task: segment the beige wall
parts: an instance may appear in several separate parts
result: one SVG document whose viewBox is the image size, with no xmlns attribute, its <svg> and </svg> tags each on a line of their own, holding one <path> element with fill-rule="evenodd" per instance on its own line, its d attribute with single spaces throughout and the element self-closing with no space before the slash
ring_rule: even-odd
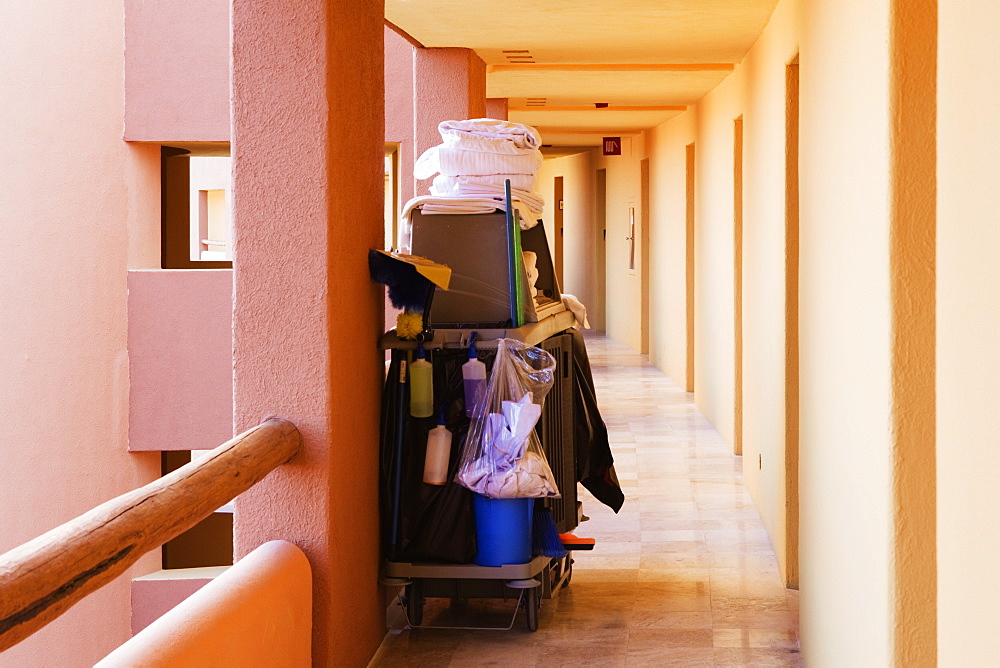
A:
<svg viewBox="0 0 1000 668">
<path fill-rule="evenodd" d="M 651 325 L 650 338 L 650 360 L 682 387 L 686 387 L 686 274 L 686 147 L 696 140 L 696 115 L 689 111 L 652 130 L 649 135 L 650 157 L 651 282 L 650 309 Z"/>
<path fill-rule="evenodd" d="M 641 222 L 640 195 L 640 161 L 646 157 L 644 135 L 622 138 L 622 156 L 597 156 L 595 169 L 607 169 L 606 266 L 606 331 L 609 336 L 637 350 L 640 348 L 641 284 L 641 253 L 638 239 L 635 248 L 635 270 L 629 269 L 629 209 L 634 207 L 637 230 Z"/>
<path fill-rule="evenodd" d="M 889 178 L 889 83 L 888 34 L 889 4 L 887 0 L 828 0 L 803 4 L 801 43 L 800 259 L 801 433 L 801 622 L 804 656 L 809 666 L 890 665 L 892 542 L 890 407 Z"/>
<path fill-rule="evenodd" d="M 1000 169 L 1000 134 L 996 131 L 1000 110 L 1000 92 L 991 66 L 1000 56 L 1000 7 L 986 0 L 959 0 L 940 4 L 938 92 L 938 241 L 937 402 L 939 666 L 992 665 L 1000 654 L 996 594 L 1000 587 L 1000 571 L 996 566 L 1000 543 L 1000 527 L 995 519 L 1000 494 L 995 475 L 1000 468 L 1000 411 L 997 407 L 1000 358 L 996 333 L 1000 331 L 1000 308 L 996 287 L 1000 282 L 1000 189 L 996 188 Z"/>
<path fill-rule="evenodd" d="M 743 163 L 743 456 L 745 481 L 766 525 L 786 581 L 793 579 L 795 556 L 787 554 L 785 522 L 787 505 L 786 492 L 785 421 L 786 341 L 786 222 L 785 203 L 786 189 L 785 70 L 797 52 L 797 2 L 783 2 L 778 5 L 770 23 L 734 77 L 742 83 L 744 132 Z"/>
<path fill-rule="evenodd" d="M 597 235 L 595 214 L 593 154 L 589 151 L 573 155 L 545 160 L 537 176 L 537 186 L 546 203 L 543 215 L 550 251 L 554 253 L 553 245 L 555 238 L 554 213 L 558 205 L 554 195 L 554 179 L 559 176 L 563 177 L 564 199 L 563 219 L 564 233 L 563 248 L 564 256 L 562 292 L 575 295 L 591 312 L 595 307 L 597 292 L 595 267 Z M 595 325 L 594 319 L 590 318 L 591 324 Z"/>
<path fill-rule="evenodd" d="M 153 480 L 159 473 L 158 455 L 127 453 L 128 365 L 126 350 L 126 282 L 128 265 L 149 261 L 158 225 L 158 188 L 147 189 L 158 164 L 158 152 L 132 149 L 123 142 L 123 3 L 72 4 L 45 1 L 31 4 L 5 3 L 0 8 L 0 43 L 4 58 L 0 134 L 6 165 L 0 172 L 0 224 L 5 240 L 0 247 L 0 402 L 5 420 L 0 442 L 0 553 L 10 549 L 115 496 Z M 0 667 L 91 665 L 129 637 L 129 577 L 125 575 L 89 597 L 43 630 L 0 656 Z M 155 557 L 144 559 L 136 573 L 147 572 L 156 566 Z"/>
<path fill-rule="evenodd" d="M 733 232 L 733 120 L 742 113 L 742 91 L 736 76 L 730 76 L 700 102 L 695 111 L 697 118 L 695 189 L 695 346 L 694 394 L 698 406 L 727 442 L 733 443 L 734 359 Z"/>
<path fill-rule="evenodd" d="M 801 388 L 802 618 L 804 656 L 810 665 L 886 665 L 892 655 L 893 583 L 890 441 L 889 246 L 888 8 L 886 4 L 818 2 L 801 14 L 798 2 L 781 1 L 764 35 L 731 77 L 689 111 L 650 132 L 653 233 L 651 359 L 678 381 L 684 381 L 684 146 L 696 144 L 695 297 L 695 393 L 698 404 L 727 440 L 733 441 L 734 360 L 733 279 L 733 120 L 744 115 L 743 284 L 744 460 L 747 483 L 767 526 L 782 566 L 786 568 L 785 539 L 785 71 L 802 41 L 801 184 Z M 626 319 L 630 333 L 617 336 L 634 346 L 639 331 Z"/>
</svg>

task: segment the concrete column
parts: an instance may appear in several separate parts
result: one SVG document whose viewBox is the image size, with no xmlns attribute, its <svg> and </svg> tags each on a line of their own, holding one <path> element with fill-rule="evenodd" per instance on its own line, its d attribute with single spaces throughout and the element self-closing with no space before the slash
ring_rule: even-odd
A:
<svg viewBox="0 0 1000 668">
<path fill-rule="evenodd" d="M 444 120 L 478 118 L 486 116 L 486 64 L 469 48 L 430 48 L 415 50 L 414 71 L 414 129 L 415 159 L 419 157 L 425 150 L 440 143 L 441 139 L 437 127 Z M 415 181 L 415 195 L 429 194 L 430 180 Z"/>
<path fill-rule="evenodd" d="M 486 98 L 486 117 L 501 120 L 509 120 L 508 115 L 508 98 Z"/>
<path fill-rule="evenodd" d="M 401 205 L 413 196 L 414 190 L 413 178 L 414 150 L 414 62 L 416 49 L 411 43 L 390 28 L 384 27 L 384 36 L 385 124 L 385 141 L 399 144 L 398 152 Z"/>
<path fill-rule="evenodd" d="M 384 634 L 384 604 L 378 586 L 378 416 L 382 366 L 376 343 L 382 327 L 380 289 L 368 279 L 367 249 L 382 246 L 383 74 L 383 3 L 363 0 L 235 0 L 232 7 L 234 283 L 234 417 L 239 432 L 273 415 L 293 421 L 304 435 L 304 452 L 236 500 L 235 549 L 238 559 L 269 539 L 287 539 L 304 549 L 313 569 L 313 665 L 366 665 Z"/>
</svg>

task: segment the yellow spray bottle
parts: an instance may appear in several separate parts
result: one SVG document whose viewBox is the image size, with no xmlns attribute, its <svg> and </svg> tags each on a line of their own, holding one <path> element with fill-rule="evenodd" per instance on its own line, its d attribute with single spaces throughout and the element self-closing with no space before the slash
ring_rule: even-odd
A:
<svg viewBox="0 0 1000 668">
<path fill-rule="evenodd" d="M 417 359 L 410 364 L 410 412 L 413 417 L 420 418 L 430 417 L 433 413 L 433 366 L 426 358 L 423 342 L 417 342 Z"/>
</svg>

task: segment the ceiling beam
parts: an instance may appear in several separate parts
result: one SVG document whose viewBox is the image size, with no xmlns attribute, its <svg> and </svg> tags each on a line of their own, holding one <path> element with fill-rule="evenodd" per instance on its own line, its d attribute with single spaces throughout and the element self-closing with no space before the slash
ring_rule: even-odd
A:
<svg viewBox="0 0 1000 668">
<path fill-rule="evenodd" d="M 407 32 L 387 19 L 384 19 L 384 25 L 393 31 L 409 43 L 415 48 L 422 49 L 427 48 L 420 42 Z"/>
<path fill-rule="evenodd" d="M 510 64 L 490 65 L 487 70 L 492 73 L 501 72 L 521 72 L 530 70 L 555 72 L 614 71 L 650 71 L 730 71 L 734 70 L 735 65 L 731 63 L 709 63 L 675 64 L 660 63 L 654 64 Z"/>
<path fill-rule="evenodd" d="M 603 112 L 626 111 L 687 111 L 687 105 L 645 106 L 618 106 L 610 105 L 606 107 L 582 106 L 535 106 L 513 107 L 508 108 L 508 112 L 524 112 L 547 111 L 563 112 L 572 111 L 592 111 Z"/>
<path fill-rule="evenodd" d="M 627 137 L 642 135 L 643 130 L 630 129 L 626 130 L 616 129 L 608 129 L 586 130 L 575 128 L 555 128 L 551 127 L 537 126 L 536 129 L 543 137 L 546 135 L 568 135 L 591 136 L 620 136 Z"/>
</svg>

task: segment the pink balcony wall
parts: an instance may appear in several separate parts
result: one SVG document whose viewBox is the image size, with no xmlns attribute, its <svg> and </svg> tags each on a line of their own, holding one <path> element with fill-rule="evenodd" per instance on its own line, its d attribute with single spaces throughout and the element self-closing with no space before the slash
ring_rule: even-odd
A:
<svg viewBox="0 0 1000 668">
<path fill-rule="evenodd" d="M 229 3 L 224 0 L 172 0 L 168 2 L 151 2 L 140 0 L 125 0 L 125 141 L 168 142 L 228 142 L 230 135 L 229 103 L 230 97 L 229 66 Z"/>
<path fill-rule="evenodd" d="M 212 449 L 233 437 L 232 356 L 232 270 L 151 270 L 129 271 L 128 280 L 129 423 L 129 451 L 150 451 Z"/>
<path fill-rule="evenodd" d="M 176 606 L 226 571 L 228 566 L 162 570 L 132 580 L 131 593 L 132 609 L 131 622 L 132 636 L 136 635 Z"/>
<path fill-rule="evenodd" d="M 253 551 L 224 573 L 197 591 L 97 664 L 97 668 L 118 668 L 142 666 L 146 668 L 216 668 L 220 666 L 307 668 L 311 663 L 311 633 L 312 579 L 310 563 L 300 548 L 287 541 L 271 541 Z"/>
</svg>

